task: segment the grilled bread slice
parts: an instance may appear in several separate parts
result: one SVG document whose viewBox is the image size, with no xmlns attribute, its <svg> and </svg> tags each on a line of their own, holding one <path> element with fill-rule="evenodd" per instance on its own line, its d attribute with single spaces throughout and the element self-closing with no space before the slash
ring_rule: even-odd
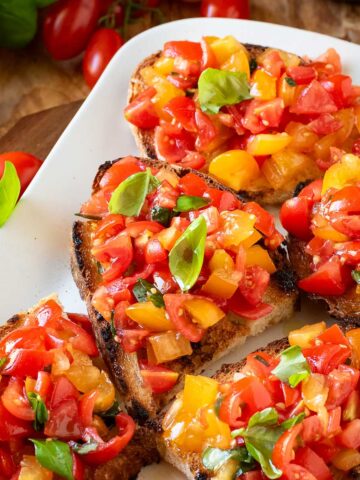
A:
<svg viewBox="0 0 360 480">
<path fill-rule="evenodd" d="M 109 322 L 104 319 L 92 306 L 92 296 L 97 287 L 100 280 L 96 264 L 90 253 L 90 242 L 91 232 L 94 225 L 92 221 L 84 222 L 78 221 L 73 224 L 71 261 L 73 276 L 80 291 L 81 296 L 86 303 L 99 348 L 112 373 L 115 384 L 125 397 L 125 402 L 132 415 L 141 423 L 155 416 L 176 394 L 176 387 L 168 393 L 154 396 L 148 387 L 143 384 L 136 353 L 125 353 L 112 334 Z M 193 345 L 193 353 L 164 365 L 181 374 L 177 389 L 181 388 L 182 384 L 181 380 L 186 373 L 199 373 L 211 362 L 225 355 L 229 350 L 244 343 L 247 337 L 261 332 L 268 326 L 287 319 L 292 316 L 297 295 L 294 285 L 293 278 L 284 249 L 282 247 L 272 255 L 278 271 L 272 276 L 268 289 L 265 294 L 264 301 L 273 305 L 274 309 L 270 314 L 258 320 L 234 322 L 228 316 L 208 329 L 201 342 Z M 155 160 L 141 159 L 141 162 L 151 167 L 166 169 L 181 177 L 190 172 L 191 170 L 165 164 Z M 93 184 L 93 192 L 98 191 L 100 179 L 113 162 L 107 162 L 100 167 Z M 222 190 L 229 190 L 211 178 L 199 172 L 191 171 L 203 178 L 209 185 Z"/>
<path fill-rule="evenodd" d="M 154 441 L 153 435 L 149 430 L 138 426 L 132 439 L 119 456 L 102 465 L 93 468 L 87 467 L 85 474 L 85 480 L 128 480 L 136 477 L 143 466 L 159 461 L 159 456 Z M 20 312 L 9 319 L 5 324 L 0 326 L 0 339 L 3 339 L 5 336 L 23 326 L 27 314 L 35 310 L 41 305 L 51 298 L 59 304 L 59 301 L 56 295 L 52 295 L 39 301 L 37 305 L 25 312 Z"/>
<path fill-rule="evenodd" d="M 162 414 L 157 421 L 149 424 L 150 430 L 154 431 L 159 452 L 162 458 L 182 472 L 190 480 L 229 480 L 233 475 L 226 475 L 226 468 L 222 468 L 216 473 L 209 471 L 203 466 L 202 461 L 201 454 L 197 453 L 183 453 L 175 446 L 169 442 L 166 442 L 161 434 L 162 430 L 161 424 L 164 414 Z M 246 359 L 234 364 L 225 364 L 211 377 L 222 383 L 231 382 L 235 380 L 237 375 L 245 367 Z M 276 355 L 290 346 L 286 337 L 268 344 L 266 347 L 256 350 L 265 352 L 271 355 Z M 350 319 L 347 319 L 347 321 L 339 324 L 344 332 L 359 326 Z M 342 477 L 356 480 L 360 480 L 360 467 L 357 467 L 347 473 L 347 476 Z"/>
<path fill-rule="evenodd" d="M 262 204 L 279 204 L 290 197 L 295 187 L 299 180 L 295 180 L 292 182 L 288 182 L 286 186 L 280 189 L 264 188 L 258 191 L 252 190 L 241 191 L 242 196 L 249 200 L 254 200 Z M 148 66 L 152 66 L 161 55 L 160 51 L 144 59 L 137 67 L 131 78 L 128 94 L 128 103 L 135 99 L 136 96 L 147 88 L 142 78 L 140 73 L 143 68 Z M 152 158 L 156 158 L 156 153 L 154 143 L 154 129 L 144 130 L 139 128 L 129 123 L 141 155 Z M 255 61 L 268 47 L 249 44 L 244 44 L 249 54 L 250 60 Z M 305 63 L 301 58 L 301 63 Z"/>
<path fill-rule="evenodd" d="M 359 296 L 356 292 L 356 285 L 344 294 L 339 296 L 323 296 L 316 294 L 307 294 L 314 300 L 319 300 L 325 302 L 329 311 L 330 315 L 341 320 L 345 320 L 350 319 L 356 322 L 360 322 L 360 305 Z M 305 278 L 312 273 L 310 268 L 311 256 L 306 253 L 305 249 L 307 242 L 296 238 L 290 235 L 288 239 L 288 247 L 289 255 L 292 267 L 297 275 L 299 279 Z"/>
</svg>

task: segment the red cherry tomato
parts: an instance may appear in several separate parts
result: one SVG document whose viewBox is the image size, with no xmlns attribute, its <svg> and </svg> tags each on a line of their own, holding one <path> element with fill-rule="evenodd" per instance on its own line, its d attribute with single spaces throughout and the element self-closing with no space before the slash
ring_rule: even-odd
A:
<svg viewBox="0 0 360 480">
<path fill-rule="evenodd" d="M 185 130 L 169 123 L 156 127 L 154 140 L 156 153 L 158 158 L 163 161 L 167 161 L 169 163 L 175 163 L 181 161 L 186 155 L 190 151 L 194 150 L 195 143 L 193 135 Z"/>
<path fill-rule="evenodd" d="M 202 49 L 200 43 L 196 42 L 186 41 L 169 41 L 171 42 L 166 42 L 164 46 L 163 51 L 164 56 L 173 58 L 180 57 L 192 61 L 202 61 Z"/>
<path fill-rule="evenodd" d="M 10 375 L 23 377 L 30 376 L 35 378 L 39 370 L 43 370 L 47 366 L 51 365 L 52 361 L 52 355 L 50 352 L 39 350 L 15 349 L 9 354 L 9 359 L 2 371 L 2 374 L 6 375 Z"/>
<path fill-rule="evenodd" d="M 205 332 L 205 330 L 191 321 L 191 319 L 187 317 L 182 306 L 185 301 L 192 299 L 196 296 L 188 294 L 165 294 L 164 297 L 165 307 L 171 321 L 177 330 L 181 333 L 192 342 L 199 342 L 202 338 Z"/>
<path fill-rule="evenodd" d="M 201 15 L 205 17 L 218 17 L 237 18 L 248 19 L 250 16 L 250 11 L 249 0 L 202 0 L 201 7 Z"/>
<path fill-rule="evenodd" d="M 124 41 L 120 35 L 114 30 L 106 28 L 103 28 L 96 31 L 91 38 L 86 49 L 82 65 L 84 78 L 89 87 L 92 88 L 95 84 L 116 52 L 124 43 Z"/>
<path fill-rule="evenodd" d="M 302 424 L 298 424 L 282 434 L 276 443 L 272 453 L 272 461 L 276 467 L 282 470 L 290 463 L 293 457 L 293 451 L 297 443 L 297 438 L 300 433 L 302 429 Z"/>
<path fill-rule="evenodd" d="M 116 331 L 119 338 L 119 342 L 124 351 L 128 353 L 132 353 L 135 352 L 144 346 L 145 339 L 149 336 L 150 332 L 148 330 L 138 329 L 123 329 Z"/>
<path fill-rule="evenodd" d="M 43 34 L 45 46 L 52 57 L 57 60 L 65 60 L 76 56 L 84 50 L 92 33 L 95 29 L 100 13 L 100 0 L 61 0 L 53 5 L 46 13 L 43 28 Z"/>
<path fill-rule="evenodd" d="M 5 408 L 0 399 L 0 441 L 7 442 L 14 438 L 27 438 L 34 433 L 32 426 L 30 422 L 19 419 L 14 416 Z"/>
<path fill-rule="evenodd" d="M 274 234 L 275 230 L 275 225 L 273 216 L 258 204 L 255 202 L 249 202 L 244 205 L 243 210 L 250 214 L 254 214 L 257 218 L 255 226 L 259 231 L 268 237 Z"/>
<path fill-rule="evenodd" d="M 331 480 L 333 477 L 328 467 L 323 459 L 309 447 L 302 447 L 297 450 L 294 462 L 299 465 L 305 468 L 318 480 Z"/>
<path fill-rule="evenodd" d="M 239 284 L 239 289 L 241 293 L 247 302 L 254 306 L 256 306 L 260 303 L 269 283 L 270 279 L 270 274 L 266 270 L 261 267 L 257 265 L 253 265 L 245 268 L 245 273 L 242 278 Z"/>
<path fill-rule="evenodd" d="M 283 226 L 291 235 L 303 240 L 309 240 L 312 235 L 310 228 L 311 224 L 310 214 L 311 216 L 311 203 L 308 198 L 303 196 L 301 197 L 295 197 L 285 201 L 280 210 L 280 219 Z"/>
<path fill-rule="evenodd" d="M 27 398 L 24 394 L 24 382 L 21 378 L 11 377 L 9 383 L 1 397 L 2 402 L 4 406 L 11 414 L 20 419 L 30 421 L 34 420 L 34 412 Z"/>
<path fill-rule="evenodd" d="M 146 245 L 144 254 L 146 263 L 153 263 L 160 262 L 166 260 L 168 255 L 166 250 L 163 247 L 158 239 L 154 238 L 151 238 Z"/>
<path fill-rule="evenodd" d="M 320 266 L 318 270 L 298 282 L 299 287 L 307 292 L 322 295 L 342 295 L 351 283 L 351 278 L 348 269 L 340 264 L 338 261 L 329 261 Z"/>
<path fill-rule="evenodd" d="M 155 87 L 149 87 L 141 93 L 129 104 L 125 107 L 124 113 L 126 120 L 138 127 L 142 129 L 151 129 L 155 127 L 159 124 L 159 118 L 155 110 L 153 103 L 152 104 L 151 99 L 156 93 Z"/>
<path fill-rule="evenodd" d="M 197 129 L 195 121 L 195 114 L 196 108 L 195 103 L 193 99 L 188 97 L 176 97 L 171 100 L 165 105 L 164 110 L 168 113 L 187 130 L 191 132 L 196 132 Z"/>
<path fill-rule="evenodd" d="M 249 320 L 256 320 L 260 318 L 264 317 L 272 312 L 274 306 L 264 303 L 260 303 L 255 306 L 246 301 L 244 297 L 243 297 L 238 290 L 231 298 L 228 302 L 228 310 L 236 314 Z"/>
<path fill-rule="evenodd" d="M 20 197 L 26 189 L 41 166 L 43 162 L 36 157 L 28 153 L 22 152 L 7 152 L 0 155 L 0 178 L 2 177 L 4 169 L 5 161 L 10 161 L 15 167 L 21 184 Z"/>
</svg>

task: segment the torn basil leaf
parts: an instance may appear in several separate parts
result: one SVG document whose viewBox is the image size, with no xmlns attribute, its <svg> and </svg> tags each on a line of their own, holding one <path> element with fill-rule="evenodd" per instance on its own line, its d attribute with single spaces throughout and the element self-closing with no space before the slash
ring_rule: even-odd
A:
<svg viewBox="0 0 360 480">
<path fill-rule="evenodd" d="M 356 283 L 358 285 L 360 285 L 360 270 L 352 270 L 351 275 L 353 279 Z"/>
<path fill-rule="evenodd" d="M 33 424 L 35 431 L 41 431 L 48 419 L 48 411 L 45 404 L 41 398 L 40 395 L 34 392 L 28 392 L 28 399 L 32 409 L 34 412 L 34 420 Z"/>
<path fill-rule="evenodd" d="M 176 208 L 175 206 L 174 211 L 177 212 L 185 212 L 197 210 L 209 204 L 210 203 L 210 199 L 205 198 L 196 196 L 182 195 L 177 198 Z"/>
<path fill-rule="evenodd" d="M 71 452 L 68 444 L 59 440 L 49 439 L 44 440 L 30 439 L 35 445 L 35 456 L 39 463 L 45 468 L 68 480 L 74 480 L 73 473 L 73 461 Z"/>
<path fill-rule="evenodd" d="M 14 209 L 18 200 L 20 192 L 20 182 L 15 166 L 9 161 L 5 161 L 4 171 L 0 180 L 0 227 L 3 226 L 10 216 Z"/>
<path fill-rule="evenodd" d="M 205 468 L 211 471 L 216 471 L 229 460 L 232 459 L 236 461 L 241 465 L 242 462 L 251 462 L 251 458 L 248 452 L 245 447 L 241 447 L 233 449 L 227 450 L 223 450 L 218 448 L 208 447 L 203 453 L 202 457 L 202 461 Z"/>
<path fill-rule="evenodd" d="M 171 209 L 158 206 L 155 206 L 151 208 L 150 215 L 152 221 L 156 221 L 161 224 L 165 227 L 167 227 L 170 225 L 171 219 L 175 216 L 175 212 Z"/>
<path fill-rule="evenodd" d="M 8 357 L 0 357 L 0 370 L 5 365 L 8 359 L 6 358 Z"/>
<path fill-rule="evenodd" d="M 271 373 L 275 375 L 278 379 L 294 388 L 302 381 L 307 378 L 310 374 L 310 368 L 299 346 L 295 345 L 288 348 L 282 352 L 280 358 L 280 362 L 278 365 Z"/>
<path fill-rule="evenodd" d="M 289 85 L 293 87 L 297 86 L 297 84 L 295 80 L 290 77 L 285 77 L 285 79 L 288 84 Z"/>
<path fill-rule="evenodd" d="M 138 302 L 145 302 L 150 301 L 157 307 L 164 307 L 165 305 L 163 298 L 163 296 L 159 290 L 151 283 L 143 279 L 138 279 L 133 289 L 133 293 Z"/>
</svg>

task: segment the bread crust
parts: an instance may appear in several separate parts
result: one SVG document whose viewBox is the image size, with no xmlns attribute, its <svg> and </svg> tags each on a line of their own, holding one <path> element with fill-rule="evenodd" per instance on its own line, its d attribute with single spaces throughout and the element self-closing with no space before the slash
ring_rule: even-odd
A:
<svg viewBox="0 0 360 480">
<path fill-rule="evenodd" d="M 96 288 L 99 278 L 96 266 L 90 254 L 90 239 L 91 231 L 94 225 L 92 221 L 84 222 L 78 221 L 73 224 L 72 237 L 71 266 L 74 279 L 79 289 L 81 296 L 86 303 L 88 311 L 99 347 L 112 374 L 115 385 L 123 395 L 128 409 L 140 424 L 150 418 L 155 418 L 159 411 L 171 400 L 182 385 L 182 380 L 170 393 L 154 396 L 149 389 L 143 383 L 140 370 L 138 365 L 136 353 L 129 354 L 125 353 L 113 337 L 109 323 L 91 306 L 92 296 Z M 274 310 L 267 316 L 256 321 L 243 321 L 236 323 L 227 317 L 212 327 L 208 329 L 202 341 L 198 344 L 193 345 L 193 354 L 176 360 L 166 365 L 180 373 L 180 378 L 183 379 L 185 373 L 199 374 L 210 363 L 226 354 L 229 350 L 245 342 L 247 336 L 258 334 L 268 326 L 288 318 L 292 315 L 297 295 L 294 282 L 285 252 L 280 249 L 274 253 L 273 259 L 278 268 L 277 273 L 273 275 L 264 300 L 274 305 Z M 209 185 L 222 190 L 232 191 L 213 179 L 199 172 L 175 166 L 170 166 L 156 160 L 146 159 L 140 161 L 151 167 L 164 168 L 181 176 L 191 172 L 203 178 Z M 111 166 L 113 162 L 107 162 L 100 167 L 93 184 L 93 192 L 97 192 L 100 180 L 107 169 Z"/>
<path fill-rule="evenodd" d="M 253 200 L 265 205 L 275 205 L 280 204 L 290 197 L 300 179 L 297 179 L 292 182 L 288 182 L 287 185 L 280 189 L 266 188 L 258 191 L 244 190 L 239 191 L 242 197 L 248 201 Z M 148 66 L 152 66 L 161 55 L 161 50 L 145 58 L 136 68 L 130 80 L 128 95 L 128 103 L 135 99 L 136 96 L 148 87 L 143 80 L 140 73 L 142 69 Z M 129 123 L 129 125 L 133 134 L 138 148 L 141 155 L 150 158 L 156 158 L 156 153 L 154 143 L 154 129 L 147 130 L 141 129 Z M 268 47 L 244 43 L 244 45 L 247 49 L 251 59 L 256 60 Z M 302 64 L 306 63 L 299 57 Z"/>
<path fill-rule="evenodd" d="M 323 296 L 315 294 L 308 294 L 309 298 L 313 299 L 313 300 L 325 302 L 330 315 L 345 323 L 351 320 L 354 322 L 360 323 L 360 304 L 359 295 L 356 294 L 356 285 L 343 295 L 339 296 Z M 310 268 L 311 256 L 305 252 L 306 242 L 289 235 L 288 240 L 288 250 L 291 264 L 295 271 L 299 279 L 303 279 L 312 273 Z"/>
</svg>

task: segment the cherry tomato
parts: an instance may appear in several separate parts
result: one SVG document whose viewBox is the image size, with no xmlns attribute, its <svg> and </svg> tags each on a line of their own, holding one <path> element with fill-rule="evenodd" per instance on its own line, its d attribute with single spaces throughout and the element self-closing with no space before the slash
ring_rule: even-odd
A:
<svg viewBox="0 0 360 480">
<path fill-rule="evenodd" d="M 144 346 L 145 339 L 149 336 L 150 332 L 146 330 L 140 329 L 122 329 L 117 331 L 117 335 L 119 338 L 119 342 L 124 351 L 128 353 L 132 353 L 135 352 Z"/>
<path fill-rule="evenodd" d="M 245 268 L 245 273 L 242 278 L 239 284 L 239 290 L 247 302 L 254 306 L 256 306 L 261 303 L 262 298 L 266 290 L 270 280 L 270 274 L 266 270 L 261 267 L 257 265 L 253 265 Z"/>
<path fill-rule="evenodd" d="M 181 97 L 176 97 L 171 100 L 165 105 L 164 110 L 168 113 L 188 131 L 193 132 L 197 131 L 195 120 L 195 114 L 196 108 L 195 103 L 193 99 L 185 96 L 179 96 Z"/>
<path fill-rule="evenodd" d="M 14 330 L 4 337 L 0 342 L 0 352 L 2 355 L 6 355 L 10 353 L 13 349 L 18 348 L 24 348 L 28 349 L 32 348 L 40 350 L 44 348 L 44 341 L 45 329 L 42 327 L 22 327 Z"/>
<path fill-rule="evenodd" d="M 52 361 L 52 355 L 50 352 L 39 350 L 15 349 L 10 353 L 8 361 L 2 371 L 2 374 L 23 377 L 30 376 L 35 378 L 39 370 L 43 370 L 47 366 L 51 365 Z"/>
<path fill-rule="evenodd" d="M 177 163 L 182 167 L 185 168 L 191 168 L 197 170 L 199 170 L 205 165 L 206 161 L 204 157 L 200 153 L 196 152 L 188 152 L 181 160 L 181 161 Z"/>
<path fill-rule="evenodd" d="M 153 103 L 152 104 L 151 99 L 156 93 L 155 87 L 149 87 L 141 93 L 129 104 L 125 107 L 124 113 L 126 120 L 138 127 L 142 129 L 152 129 L 159 124 L 159 118 L 155 110 Z"/>
<path fill-rule="evenodd" d="M 159 240 L 155 238 L 153 238 L 148 241 L 146 245 L 144 254 L 146 263 L 153 263 L 160 262 L 166 260 L 168 255 L 167 252 L 162 246 Z"/>
<path fill-rule="evenodd" d="M 96 389 L 94 389 L 84 394 L 80 400 L 79 405 L 79 410 L 81 422 L 84 427 L 88 427 L 92 425 L 93 419 L 93 413 L 96 400 L 98 393 Z"/>
<path fill-rule="evenodd" d="M 202 0 L 201 7 L 201 15 L 205 17 L 219 17 L 236 18 L 249 19 L 250 15 L 250 11 L 249 0 Z"/>
<path fill-rule="evenodd" d="M 322 295 L 342 295 L 351 283 L 350 273 L 348 269 L 340 264 L 340 262 L 333 260 L 335 261 L 328 261 L 320 266 L 318 270 L 298 282 L 299 287 L 307 292 Z"/>
<path fill-rule="evenodd" d="M 298 424 L 291 428 L 287 431 L 283 433 L 277 441 L 273 450 L 272 455 L 272 460 L 275 466 L 280 469 L 284 471 L 284 469 L 291 461 L 293 457 L 293 451 L 297 444 L 297 439 L 302 429 L 302 424 Z"/>
<path fill-rule="evenodd" d="M 334 117 L 328 113 L 324 113 L 314 120 L 309 123 L 308 126 L 312 131 L 319 135 L 327 135 L 335 132 L 339 130 L 342 126 L 342 122 Z"/>
<path fill-rule="evenodd" d="M 76 401 L 79 397 L 79 393 L 73 384 L 64 376 L 60 376 L 57 380 L 56 378 L 50 400 L 50 408 L 53 409 L 59 406 L 63 402 L 70 399 L 75 399 Z"/>
<path fill-rule="evenodd" d="M 345 365 L 339 365 L 337 369 L 332 370 L 327 377 L 326 382 L 329 388 L 329 392 L 327 400 L 326 405 L 330 410 L 338 406 L 341 406 L 343 402 L 347 399 L 350 394 L 356 387 L 358 383 L 359 377 L 359 372 L 349 366 Z"/>
<path fill-rule="evenodd" d="M 169 41 L 171 42 L 166 42 L 164 46 L 163 51 L 164 56 L 174 58 L 180 57 L 192 61 L 202 61 L 202 49 L 200 43 L 196 42 L 186 41 Z"/>
<path fill-rule="evenodd" d="M 207 189 L 207 185 L 205 181 L 199 176 L 194 173 L 188 173 L 180 179 L 179 183 L 179 187 L 182 192 L 186 195 L 195 196 L 202 196 Z"/>
<path fill-rule="evenodd" d="M 345 425 L 340 435 L 337 436 L 339 443 L 345 447 L 349 448 L 358 449 L 360 446 L 360 419 L 356 418 L 349 423 Z"/>
<path fill-rule="evenodd" d="M 205 330 L 191 321 L 191 320 L 186 314 L 182 305 L 187 300 L 193 299 L 196 296 L 189 294 L 165 294 L 164 297 L 165 307 L 171 321 L 175 327 L 177 331 L 181 333 L 192 342 L 199 342 L 202 338 L 205 332 Z"/>
<path fill-rule="evenodd" d="M 2 177 L 4 169 L 5 161 L 10 161 L 15 167 L 21 184 L 20 197 L 26 189 L 41 166 L 43 162 L 36 157 L 28 153 L 22 152 L 7 152 L 0 155 L 0 178 Z"/>
<path fill-rule="evenodd" d="M 257 412 L 274 405 L 272 397 L 269 391 L 261 380 L 253 376 L 243 378 L 233 384 L 231 388 L 231 393 L 235 394 L 239 393 L 242 400 L 244 410 L 246 410 L 247 416 L 250 416 Z"/>
<path fill-rule="evenodd" d="M 114 30 L 106 28 L 103 28 L 96 31 L 91 38 L 86 48 L 82 65 L 84 78 L 89 87 L 92 88 L 95 84 L 118 49 L 123 45 L 124 41 L 120 35 Z"/>
<path fill-rule="evenodd" d="M 194 150 L 195 140 L 192 134 L 183 129 L 178 126 L 167 123 L 155 128 L 155 135 L 154 140 L 156 153 L 158 158 L 163 161 L 167 161 L 169 163 L 176 163 L 183 159 L 188 151 Z"/>
<path fill-rule="evenodd" d="M 234 313 L 239 316 L 249 320 L 256 320 L 270 314 L 273 310 L 273 306 L 265 303 L 259 303 L 255 306 L 246 301 L 244 297 L 243 297 L 238 290 L 231 298 L 228 302 L 228 310 Z"/>
<path fill-rule="evenodd" d="M 5 448 L 1 447 L 0 448 L 0 470 L 1 474 L 5 476 L 4 478 L 11 478 L 13 474 L 14 475 L 16 471 L 16 467 L 13 459 L 11 455 Z"/>
<path fill-rule="evenodd" d="M 139 172 L 144 171 L 142 167 L 139 163 L 138 159 L 134 157 L 128 156 L 116 162 L 109 168 L 105 172 L 100 181 L 100 186 L 103 190 L 103 188 L 108 187 L 114 189 L 127 178 L 132 175 Z"/>
<path fill-rule="evenodd" d="M 284 202 L 280 210 L 280 220 L 284 228 L 292 235 L 302 240 L 308 240 L 312 237 L 312 233 L 310 229 L 311 223 L 311 203 L 308 198 L 299 196 L 290 199 Z"/>
<path fill-rule="evenodd" d="M 360 138 L 358 138 L 358 139 L 354 141 L 352 148 L 352 153 L 353 153 L 358 156 L 360 156 Z"/>
<path fill-rule="evenodd" d="M 253 134 L 261 133 L 269 127 L 277 128 L 280 124 L 284 109 L 284 101 L 280 98 L 276 98 L 276 99 L 268 101 L 257 100 L 257 99 L 250 101 L 247 105 L 244 117 L 242 121 L 242 125 Z"/>
<path fill-rule="evenodd" d="M 311 415 L 303 420 L 302 425 L 303 425 L 303 429 L 301 433 L 302 440 L 306 443 L 316 442 L 323 436 L 324 428 L 320 419 L 318 415 Z"/>
<path fill-rule="evenodd" d="M 338 74 L 329 77 L 325 80 L 321 82 L 322 86 L 329 92 L 333 99 L 339 109 L 347 107 L 351 105 L 352 95 L 353 95 L 352 86 L 352 80 L 350 76 Z"/>
<path fill-rule="evenodd" d="M 65 60 L 76 56 L 84 50 L 89 40 L 92 33 L 95 29 L 100 13 L 100 6 L 101 2 L 98 0 L 61 0 L 50 7 L 47 11 L 43 26 L 43 35 L 45 46 L 52 57 L 57 60 Z"/>
<path fill-rule="evenodd" d="M 26 396 L 24 396 L 24 382 L 22 378 L 11 377 L 9 381 L 8 385 L 2 395 L 1 399 L 4 406 L 11 414 L 20 419 L 30 421 L 34 420 L 34 413 Z"/>
<path fill-rule="evenodd" d="M 275 231 L 275 225 L 273 216 L 259 205 L 255 202 L 249 202 L 244 205 L 243 210 L 251 214 L 255 215 L 257 219 L 255 225 L 258 230 L 266 236 L 270 237 Z"/>
<path fill-rule="evenodd" d="M 177 284 L 173 278 L 169 269 L 168 265 L 158 265 L 155 270 L 153 274 L 153 282 L 156 287 L 162 294 L 175 292 L 178 288 Z"/>
<path fill-rule="evenodd" d="M 350 348 L 342 345 L 322 344 L 309 348 L 303 349 L 303 354 L 306 358 L 313 372 L 328 375 L 333 370 L 337 368 L 349 358 L 351 354 Z"/>
<path fill-rule="evenodd" d="M 174 209 L 176 205 L 179 195 L 179 191 L 171 185 L 168 181 L 164 180 L 161 184 L 157 189 L 156 194 L 153 201 L 153 206 L 159 206 L 165 208 Z"/>
<path fill-rule="evenodd" d="M 0 441 L 8 442 L 14 438 L 29 438 L 34 432 L 32 426 L 30 422 L 19 419 L 12 415 L 4 406 L 0 399 Z"/>
</svg>

